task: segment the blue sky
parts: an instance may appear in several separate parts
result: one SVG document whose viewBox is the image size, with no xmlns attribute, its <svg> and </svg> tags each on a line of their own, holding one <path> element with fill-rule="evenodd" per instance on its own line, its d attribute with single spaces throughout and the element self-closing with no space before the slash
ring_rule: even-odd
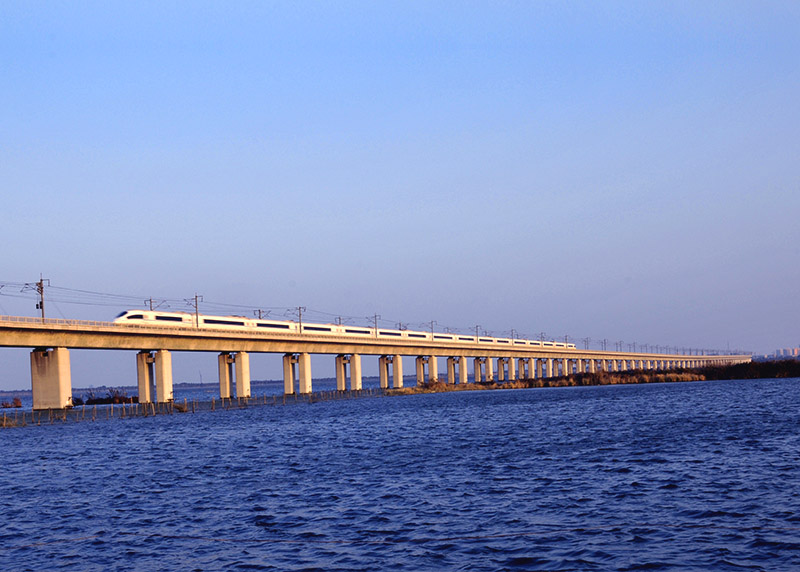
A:
<svg viewBox="0 0 800 572">
<path fill-rule="evenodd" d="M 348 316 L 382 315 L 388 320 L 466 328 L 478 324 L 489 330 L 712 348 L 739 347 L 761 352 L 799 343 L 800 215 L 800 5 L 792 2 L 404 2 L 68 3 L 5 2 L 0 17 L 0 171 L 3 197 L 0 230 L 4 248 L 1 281 L 34 281 L 42 272 L 54 285 L 146 297 L 185 298 L 199 291 L 207 300 L 257 306 L 311 308 Z M 0 349 L 0 388 L 27 386 L 27 352 Z M 54 304 L 53 317 L 110 319 L 116 308 Z M 99 383 L 94 365 L 113 359 L 95 354 L 73 376 L 75 385 Z M 0 296 L 0 313 L 35 315 L 31 301 Z M 191 377 L 195 367 L 182 358 L 176 362 L 176 380 Z"/>
</svg>

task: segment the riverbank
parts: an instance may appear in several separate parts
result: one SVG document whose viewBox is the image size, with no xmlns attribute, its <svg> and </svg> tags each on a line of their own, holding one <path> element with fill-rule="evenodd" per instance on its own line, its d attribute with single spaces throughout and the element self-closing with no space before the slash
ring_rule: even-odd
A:
<svg viewBox="0 0 800 572">
<path fill-rule="evenodd" d="M 725 366 L 718 366 L 677 370 L 664 372 L 660 371 L 636 370 L 617 372 L 603 372 L 576 374 L 543 379 L 524 379 L 506 382 L 474 383 L 450 385 L 440 380 L 422 385 L 388 390 L 389 395 L 399 395 L 453 391 L 558 387 L 569 387 L 625 384 L 672 383 L 711 380 L 789 378 L 800 377 L 800 361 L 792 360 L 755 362 Z"/>
</svg>

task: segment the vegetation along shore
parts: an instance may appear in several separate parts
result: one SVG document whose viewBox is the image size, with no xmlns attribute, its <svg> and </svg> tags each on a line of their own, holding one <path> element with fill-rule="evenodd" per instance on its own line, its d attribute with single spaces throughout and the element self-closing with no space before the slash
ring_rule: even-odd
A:
<svg viewBox="0 0 800 572">
<path fill-rule="evenodd" d="M 450 385 L 440 380 L 427 383 L 421 386 L 415 386 L 389 390 L 387 393 L 395 395 L 471 390 L 588 386 L 622 384 L 663 383 L 715 380 L 783 378 L 800 377 L 800 361 L 794 360 L 755 362 L 724 366 L 713 366 L 700 368 L 665 371 L 634 370 L 619 372 L 603 372 L 575 374 L 544 379 L 525 379 L 502 382 L 486 382 Z"/>
</svg>

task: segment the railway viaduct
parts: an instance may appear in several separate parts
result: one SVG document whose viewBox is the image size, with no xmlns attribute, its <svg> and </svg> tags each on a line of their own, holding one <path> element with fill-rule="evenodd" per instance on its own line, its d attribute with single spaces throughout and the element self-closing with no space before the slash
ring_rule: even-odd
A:
<svg viewBox="0 0 800 572">
<path fill-rule="evenodd" d="M 622 371 L 631 369 L 660 370 L 746 362 L 752 358 L 746 355 L 682 355 L 655 353 L 593 351 L 570 348 L 533 347 L 526 344 L 501 346 L 477 343 L 477 339 L 440 342 L 433 340 L 362 338 L 304 333 L 245 331 L 187 327 L 161 327 L 103 322 L 0 316 L 0 347 L 30 348 L 31 376 L 34 409 L 58 409 L 70 406 L 72 397 L 69 349 L 125 349 L 135 351 L 140 402 L 168 402 L 173 400 L 171 351 L 218 352 L 220 398 L 250 397 L 250 353 L 283 353 L 284 389 L 285 394 L 310 393 L 312 389 L 310 357 L 314 353 L 334 356 L 338 390 L 360 390 L 362 383 L 361 366 L 362 356 L 378 357 L 380 387 L 403 387 L 403 357 L 414 357 L 417 384 L 439 378 L 451 384 L 468 382 L 470 365 L 474 381 L 510 381 L 519 378 L 545 378 L 577 372 Z M 440 378 L 439 358 L 446 364 L 446 374 Z"/>
</svg>

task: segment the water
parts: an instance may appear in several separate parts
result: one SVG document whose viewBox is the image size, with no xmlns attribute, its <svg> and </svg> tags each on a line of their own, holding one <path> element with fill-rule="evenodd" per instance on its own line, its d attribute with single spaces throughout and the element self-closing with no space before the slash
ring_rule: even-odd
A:
<svg viewBox="0 0 800 572">
<path fill-rule="evenodd" d="M 47 425 L 0 431 L 0 570 L 792 570 L 800 568 L 800 379 L 652 385 L 470 392 L 364 399 L 108 421 Z"/>
</svg>

